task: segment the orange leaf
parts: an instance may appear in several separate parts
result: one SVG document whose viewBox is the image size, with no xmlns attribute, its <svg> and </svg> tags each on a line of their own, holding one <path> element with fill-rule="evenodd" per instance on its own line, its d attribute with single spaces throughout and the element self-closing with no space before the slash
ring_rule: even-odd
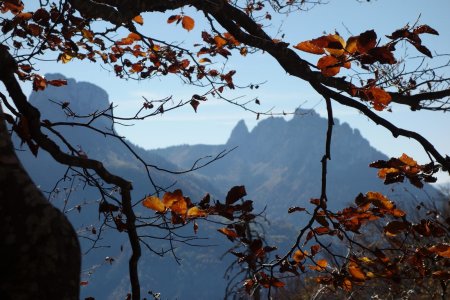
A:
<svg viewBox="0 0 450 300">
<path fill-rule="evenodd" d="M 132 32 L 126 37 L 132 39 L 134 41 L 136 41 L 141 40 L 141 36 L 139 34 Z"/>
<path fill-rule="evenodd" d="M 211 60 L 208 58 L 202 58 L 197 62 L 202 63 L 211 63 Z"/>
<path fill-rule="evenodd" d="M 350 262 L 348 268 L 348 270 L 353 279 L 357 281 L 365 281 L 366 277 L 365 273 L 363 272 L 355 262 Z"/>
<path fill-rule="evenodd" d="M 338 59 L 332 56 L 327 55 L 320 58 L 316 66 L 320 69 L 322 74 L 327 77 L 331 77 L 339 73 L 340 69 L 339 63 L 340 63 Z"/>
<path fill-rule="evenodd" d="M 412 158 L 407 155 L 408 154 L 403 153 L 401 157 L 399 157 L 399 160 L 405 164 L 411 167 L 415 167 L 417 166 L 417 162 Z"/>
<path fill-rule="evenodd" d="M 292 256 L 293 260 L 298 263 L 305 259 L 305 258 L 308 253 L 307 251 L 297 250 L 297 252 L 296 250 Z"/>
<path fill-rule="evenodd" d="M 376 207 L 383 208 L 389 210 L 393 209 L 394 208 L 394 204 L 386 197 L 380 193 L 378 192 L 367 192 L 366 195 L 367 199 L 373 203 Z"/>
<path fill-rule="evenodd" d="M 164 205 L 167 207 L 171 207 L 173 203 L 181 200 L 182 199 L 184 200 L 181 190 L 178 189 L 173 192 L 174 193 L 168 192 L 167 191 L 164 195 L 162 200 Z"/>
<path fill-rule="evenodd" d="M 325 53 L 324 49 L 316 45 L 310 41 L 306 41 L 299 43 L 293 47 L 295 48 L 302 51 L 314 54 L 323 54 Z"/>
<path fill-rule="evenodd" d="M 427 249 L 430 251 L 437 254 L 438 255 L 443 257 L 450 258 L 450 245 L 448 244 L 441 243 L 433 246 Z"/>
<path fill-rule="evenodd" d="M 139 24 L 139 25 L 143 25 L 144 21 L 142 16 L 140 15 L 138 15 L 134 17 L 133 20 L 135 22 Z"/>
<path fill-rule="evenodd" d="M 220 36 L 215 36 L 214 39 L 215 42 L 217 47 L 220 48 L 224 47 L 223 46 L 227 44 L 227 40 L 225 39 Z"/>
<path fill-rule="evenodd" d="M 219 229 L 218 230 L 218 231 L 225 235 L 231 240 L 233 241 L 234 239 L 238 237 L 238 234 L 234 231 L 227 228 L 221 228 Z"/>
<path fill-rule="evenodd" d="M 391 97 L 389 93 L 382 89 L 377 87 L 373 87 L 368 90 L 367 96 L 368 94 L 369 99 L 373 101 L 375 109 L 380 110 L 375 105 L 378 105 L 378 107 L 383 109 L 390 103 L 392 98 Z"/>
<path fill-rule="evenodd" d="M 192 30 L 194 28 L 195 22 L 191 17 L 187 16 L 183 16 L 182 19 L 182 27 L 188 31 Z"/>
<path fill-rule="evenodd" d="M 226 31 L 223 35 L 226 40 L 231 44 L 235 45 L 236 46 L 240 45 L 240 42 L 235 39 L 234 36 L 227 32 Z"/>
<path fill-rule="evenodd" d="M 158 212 L 164 212 L 166 209 L 165 205 L 164 205 L 158 197 L 154 196 L 149 196 L 145 198 L 142 203 L 143 205 L 144 206 L 150 209 L 154 210 Z"/>
<path fill-rule="evenodd" d="M 325 270 L 326 266 L 327 268 L 328 262 L 324 259 L 316 261 L 316 265 L 314 266 L 310 266 L 308 267 L 312 270 L 321 271 Z"/>
<path fill-rule="evenodd" d="M 345 278 L 342 283 L 342 287 L 345 291 L 350 292 L 352 289 L 352 282 L 347 278 Z"/>
</svg>

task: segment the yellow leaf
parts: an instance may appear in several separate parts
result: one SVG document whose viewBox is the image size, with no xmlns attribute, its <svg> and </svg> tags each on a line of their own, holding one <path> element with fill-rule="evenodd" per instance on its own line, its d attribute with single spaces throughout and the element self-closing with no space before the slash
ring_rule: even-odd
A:
<svg viewBox="0 0 450 300">
<path fill-rule="evenodd" d="M 207 214 L 204 210 L 200 209 L 199 208 L 194 206 L 189 209 L 188 209 L 187 213 L 187 217 L 189 218 L 206 217 L 207 215 Z"/>
<path fill-rule="evenodd" d="M 164 212 L 166 209 L 165 205 L 164 205 L 158 197 L 154 196 L 149 196 L 145 198 L 142 203 L 143 205 L 144 206 L 150 209 L 154 210 L 158 212 Z"/>
<path fill-rule="evenodd" d="M 345 50 L 348 54 L 353 54 L 358 50 L 357 45 L 358 38 L 352 36 L 347 40 Z"/>
<path fill-rule="evenodd" d="M 74 57 L 67 53 L 63 53 L 59 55 L 58 60 L 59 61 L 60 61 L 65 64 L 66 63 L 70 62 L 73 58 Z"/>
<path fill-rule="evenodd" d="M 329 54 L 335 57 L 338 57 L 343 55 L 345 50 L 344 50 L 346 43 L 341 36 L 337 34 L 332 34 L 334 35 L 329 35 L 327 36 L 328 42 L 328 47 L 323 48 L 329 53 Z"/>
<path fill-rule="evenodd" d="M 202 58 L 197 62 L 202 63 L 211 63 L 211 60 L 208 58 Z"/>
<path fill-rule="evenodd" d="M 141 15 L 137 15 L 137 16 L 133 18 L 133 21 L 139 24 L 139 25 L 143 25 L 144 21 L 142 16 Z"/>
<path fill-rule="evenodd" d="M 195 22 L 191 17 L 187 16 L 183 16 L 182 19 L 182 27 L 188 31 L 192 30 L 194 28 Z"/>
</svg>

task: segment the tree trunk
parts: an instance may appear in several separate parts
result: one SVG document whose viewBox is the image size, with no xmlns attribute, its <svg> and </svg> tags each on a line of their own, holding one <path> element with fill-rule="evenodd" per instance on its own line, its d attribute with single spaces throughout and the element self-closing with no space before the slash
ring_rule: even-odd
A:
<svg viewBox="0 0 450 300">
<path fill-rule="evenodd" d="M 4 121 L 2 108 L 0 104 L 0 249 L 0 299 L 79 299 L 79 290 L 81 255 L 77 234 L 62 212 L 51 205 L 32 181 L 19 161 L 15 153 Z"/>
</svg>

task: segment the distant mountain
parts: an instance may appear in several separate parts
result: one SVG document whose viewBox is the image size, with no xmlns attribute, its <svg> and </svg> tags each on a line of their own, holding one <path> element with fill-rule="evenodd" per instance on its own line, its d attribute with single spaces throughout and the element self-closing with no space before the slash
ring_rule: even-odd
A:
<svg viewBox="0 0 450 300">
<path fill-rule="evenodd" d="M 266 206 L 268 215 L 284 217 L 289 206 L 306 206 L 310 199 L 319 197 L 321 184 L 321 160 L 325 150 L 325 138 L 327 127 L 327 121 L 312 110 L 298 110 L 293 119 L 287 121 L 282 118 L 271 118 L 261 121 L 250 133 L 243 120 L 237 123 L 225 145 L 183 145 L 154 150 L 152 152 L 163 156 L 170 161 L 182 167 L 187 167 L 198 158 L 218 153 L 225 149 L 237 148 L 224 158 L 217 162 L 199 170 L 198 174 L 202 175 L 211 180 L 223 192 L 233 185 L 244 184 L 250 197 L 254 200 L 259 208 Z M 362 137 L 359 131 L 336 119 L 333 129 L 331 160 L 328 164 L 328 207 L 339 208 L 351 202 L 359 193 L 373 190 L 392 194 L 392 187 L 387 187 L 377 178 L 376 171 L 367 167 L 372 161 L 388 158 L 384 154 L 371 147 L 368 141 Z"/>
<path fill-rule="evenodd" d="M 172 189 L 180 188 L 193 199 L 198 199 L 208 192 L 216 199 L 224 199 L 227 191 L 234 185 L 246 185 L 249 200 L 253 200 L 257 211 L 262 211 L 265 207 L 271 223 L 267 228 L 266 238 L 283 249 L 287 247 L 298 226 L 304 222 L 298 214 L 286 215 L 289 206 L 302 206 L 310 208 L 309 199 L 320 197 L 321 166 L 320 161 L 324 153 L 327 121 L 312 110 L 299 110 L 293 119 L 271 118 L 262 121 L 250 132 L 244 121 L 238 121 L 227 142 L 222 145 L 183 145 L 153 150 L 146 150 L 126 142 L 131 149 L 149 163 L 171 170 L 189 169 L 199 158 L 216 155 L 224 150 L 236 149 L 223 158 L 195 172 L 181 176 L 150 170 L 152 176 L 158 185 Z M 219 245 L 214 247 L 190 247 L 181 243 L 177 244 L 176 255 L 182 260 L 179 266 L 171 256 L 161 258 L 144 249 L 140 264 L 142 289 L 162 292 L 162 299 L 222 299 L 227 280 L 222 277 L 233 257 L 220 258 L 232 244 L 216 232 L 217 226 L 211 223 L 200 222 L 199 237 L 209 237 L 206 241 L 194 241 L 204 245 Z M 359 131 L 335 119 L 331 155 L 328 170 L 328 208 L 339 208 L 352 202 L 358 193 L 372 190 L 384 192 L 397 200 L 405 185 L 387 187 L 376 177 L 376 171 L 367 167 L 371 161 L 388 158 L 370 146 L 369 142 L 360 135 Z M 50 87 L 40 92 L 33 92 L 28 100 L 42 111 L 42 119 L 53 123 L 78 121 L 87 123 L 104 132 L 116 133 L 112 119 L 106 117 L 92 118 L 91 113 L 111 109 L 107 93 L 93 84 L 68 79 L 68 85 L 64 87 Z M 141 163 L 131 154 L 126 145 L 117 139 L 83 127 L 66 125 L 55 127 L 66 139 L 89 157 L 100 160 L 113 172 L 133 182 L 133 201 L 137 202 L 153 190 Z M 120 234 L 114 229 L 105 228 L 105 239 L 100 242 L 99 247 L 84 257 L 84 269 L 95 268 L 88 285 L 82 288 L 82 296 L 93 296 L 97 299 L 121 299 L 129 290 L 127 273 L 129 252 L 126 234 Z M 94 226 L 98 229 L 101 223 L 98 210 L 100 196 L 95 188 L 85 182 L 68 178 L 58 185 L 59 193 L 52 203 L 64 210 L 82 236 Z M 58 180 L 66 174 L 67 168 L 57 163 L 43 151 L 38 152 L 38 160 L 27 151 L 18 151 L 19 156 L 35 182 L 45 191 L 52 190 Z M 55 103 L 62 103 L 75 113 L 87 117 L 76 120 Z M 187 236 L 193 236 L 192 226 L 188 226 L 177 233 Z M 65 79 L 62 74 L 46 74 L 47 79 Z M 152 240 L 151 246 L 157 249 L 163 248 L 161 242 Z M 106 256 L 112 257 L 116 260 L 111 265 L 103 263 Z M 85 239 L 80 239 L 86 252 L 90 243 Z M 162 230 L 151 229 L 144 232 L 151 235 Z M 60 149 L 68 151 L 61 140 Z M 54 133 L 45 133 L 58 140 Z M 20 142 L 16 139 L 15 143 L 20 149 Z M 138 214 L 142 207 L 136 206 Z M 80 213 L 76 208 L 78 204 L 81 209 Z"/>
</svg>

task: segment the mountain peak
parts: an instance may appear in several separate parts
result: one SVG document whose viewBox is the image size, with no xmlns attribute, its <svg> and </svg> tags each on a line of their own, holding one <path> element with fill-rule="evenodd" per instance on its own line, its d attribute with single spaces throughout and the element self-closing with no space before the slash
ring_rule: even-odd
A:
<svg viewBox="0 0 450 300">
<path fill-rule="evenodd" d="M 234 145 L 242 143 L 243 140 L 248 137 L 250 133 L 246 124 L 244 120 L 240 120 L 234 128 L 231 133 L 230 137 L 227 142 L 227 144 L 231 144 Z"/>
</svg>

